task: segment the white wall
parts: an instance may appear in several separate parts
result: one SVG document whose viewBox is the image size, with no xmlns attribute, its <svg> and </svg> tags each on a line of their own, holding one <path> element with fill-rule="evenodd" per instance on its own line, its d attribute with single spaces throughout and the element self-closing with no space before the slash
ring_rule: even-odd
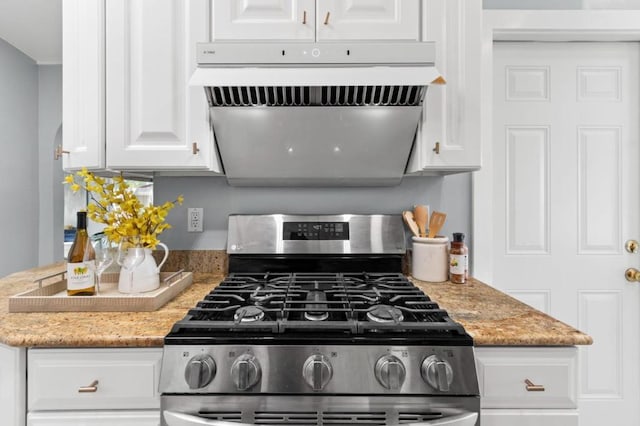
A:
<svg viewBox="0 0 640 426">
<path fill-rule="evenodd" d="M 448 216 L 442 233 L 451 237 L 451 232 L 463 232 L 469 235 L 471 224 L 471 176 L 467 173 L 442 177 L 405 177 L 400 186 L 371 188 L 248 188 L 230 187 L 222 177 L 189 177 L 177 178 L 159 177 L 154 180 L 154 200 L 156 204 L 175 199 L 181 193 L 185 198 L 184 205 L 175 208 L 166 219 L 174 227 L 164 232 L 159 238 L 172 249 L 226 249 L 227 218 L 229 214 L 294 213 L 308 214 L 319 213 L 351 213 L 370 214 L 377 213 L 400 214 L 402 210 L 411 209 L 414 204 L 428 204 L 433 209 L 444 211 Z M 204 233 L 187 233 L 187 207 L 204 207 Z"/>
<path fill-rule="evenodd" d="M 38 264 L 38 105 L 38 68 L 34 61 L 0 38 L 0 237 L 0 277 L 12 272 L 33 267 Z"/>
<path fill-rule="evenodd" d="M 62 65 L 40 65 L 38 70 L 39 84 L 38 116 L 39 174 L 39 264 L 44 265 L 63 259 L 63 217 L 64 202 L 63 193 L 64 189 L 62 184 L 63 176 L 61 160 L 56 161 L 53 157 L 53 151 L 56 145 L 62 145 Z"/>
</svg>

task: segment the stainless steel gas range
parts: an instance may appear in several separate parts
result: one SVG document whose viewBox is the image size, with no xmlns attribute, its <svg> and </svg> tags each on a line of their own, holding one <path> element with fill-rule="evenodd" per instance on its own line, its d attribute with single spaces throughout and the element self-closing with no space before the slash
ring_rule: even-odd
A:
<svg viewBox="0 0 640 426">
<path fill-rule="evenodd" d="M 259 425 L 426 425 L 479 426 L 480 401 L 471 336 L 401 273 L 401 265 L 406 246 L 401 216 L 371 215 L 292 216 L 288 215 L 233 216 L 229 217 L 229 275 L 184 317 L 165 338 L 160 387 L 161 393 L 162 424 L 172 426 L 212 425 L 218 426 Z"/>
</svg>

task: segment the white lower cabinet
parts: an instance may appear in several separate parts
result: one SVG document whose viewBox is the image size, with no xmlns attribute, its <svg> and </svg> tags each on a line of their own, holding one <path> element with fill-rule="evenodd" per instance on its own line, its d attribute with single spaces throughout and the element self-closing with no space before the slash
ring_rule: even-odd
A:
<svg viewBox="0 0 640 426">
<path fill-rule="evenodd" d="M 0 424 L 5 425 L 25 425 L 25 420 L 26 373 L 26 350 L 23 348 L 16 348 L 0 344 Z"/>
<path fill-rule="evenodd" d="M 514 410 L 492 409 L 483 409 L 481 412 L 481 422 L 482 426 L 543 426 L 578 426 L 578 413 L 574 410 Z"/>
<path fill-rule="evenodd" d="M 482 426 L 510 426 L 516 424 L 530 426 L 578 426 L 577 395 L 577 347 L 480 347 L 475 350 L 481 399 L 482 419 Z"/>
<path fill-rule="evenodd" d="M 160 396 L 158 392 L 159 377 L 162 352 L 162 348 L 128 348 L 126 349 L 30 349 L 27 355 L 28 383 L 27 402 L 27 425 L 159 425 Z"/>
<path fill-rule="evenodd" d="M 44 412 L 30 413 L 27 418 L 27 426 L 107 426 L 116 425 L 147 426 L 158 426 L 160 422 L 160 416 L 159 409 L 155 411 L 129 411 L 107 412 Z"/>
</svg>

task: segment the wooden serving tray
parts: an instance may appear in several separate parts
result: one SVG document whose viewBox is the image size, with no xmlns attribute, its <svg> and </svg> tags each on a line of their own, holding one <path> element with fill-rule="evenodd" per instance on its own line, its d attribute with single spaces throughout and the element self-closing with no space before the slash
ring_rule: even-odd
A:
<svg viewBox="0 0 640 426">
<path fill-rule="evenodd" d="M 118 291 L 118 273 L 104 273 L 99 294 L 92 296 L 67 296 L 66 287 L 65 271 L 36 280 L 40 287 L 9 297 L 9 312 L 75 312 L 79 311 L 94 312 L 141 312 L 154 311 L 160 308 L 193 283 L 193 273 L 181 270 L 177 272 L 162 272 L 160 276 L 161 284 L 159 288 L 153 291 L 141 293 L 123 294 Z M 59 278 L 50 284 L 42 285 L 43 281 Z"/>
</svg>

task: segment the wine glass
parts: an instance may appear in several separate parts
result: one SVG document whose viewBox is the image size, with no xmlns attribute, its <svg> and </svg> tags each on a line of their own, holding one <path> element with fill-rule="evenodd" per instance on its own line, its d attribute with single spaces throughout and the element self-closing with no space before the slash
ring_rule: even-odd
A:
<svg viewBox="0 0 640 426">
<path fill-rule="evenodd" d="M 129 273 L 129 284 L 130 292 L 133 292 L 133 273 L 136 267 L 142 264 L 145 257 L 145 253 L 144 249 L 128 238 L 123 238 L 120 242 L 118 249 L 117 263 Z"/>
<path fill-rule="evenodd" d="M 103 235 L 98 235 L 88 239 L 84 257 L 85 264 L 94 272 L 97 277 L 97 282 L 96 293 L 99 293 L 101 288 L 101 277 L 103 273 L 113 262 L 113 254 L 114 248 L 111 242 Z"/>
</svg>

